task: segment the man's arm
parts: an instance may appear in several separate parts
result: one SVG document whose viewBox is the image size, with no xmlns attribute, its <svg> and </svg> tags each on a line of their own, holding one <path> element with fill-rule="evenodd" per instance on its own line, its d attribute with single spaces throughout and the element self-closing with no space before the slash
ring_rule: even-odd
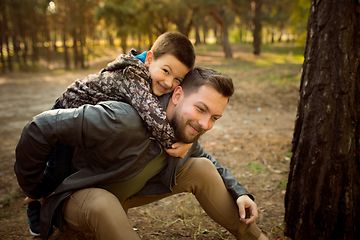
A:
<svg viewBox="0 0 360 240">
<path fill-rule="evenodd" d="M 222 178 L 227 189 L 233 197 L 237 204 L 239 209 L 240 220 L 247 224 L 254 223 L 258 216 L 258 211 L 257 206 L 254 201 L 254 197 L 245 189 L 227 169 L 223 167 L 217 162 L 215 158 L 205 152 L 198 142 L 195 142 L 193 148 L 191 149 L 192 153 L 191 157 L 205 157 L 212 161 L 219 173 Z"/>
<path fill-rule="evenodd" d="M 55 147 L 60 146 L 91 148 L 106 141 L 113 132 L 113 130 L 119 122 L 120 117 L 116 116 L 115 111 L 108 105 L 103 104 L 95 106 L 87 105 L 74 109 L 66 109 L 46 111 L 33 118 L 24 128 L 18 144 L 16 148 L 16 160 L 14 168 L 19 184 L 27 195 L 32 198 L 36 199 L 40 197 L 37 187 L 40 181 L 49 156 Z M 130 114 L 124 113 L 124 118 Z"/>
<path fill-rule="evenodd" d="M 211 161 L 212 161 L 223 180 L 227 189 L 233 197 L 236 201 L 240 196 L 244 195 L 248 195 L 252 201 L 254 198 L 237 180 L 230 172 L 229 170 L 219 164 L 215 158 L 205 152 L 198 142 L 194 142 L 193 147 L 188 151 L 191 151 L 191 157 L 203 157 L 207 158 Z"/>
</svg>

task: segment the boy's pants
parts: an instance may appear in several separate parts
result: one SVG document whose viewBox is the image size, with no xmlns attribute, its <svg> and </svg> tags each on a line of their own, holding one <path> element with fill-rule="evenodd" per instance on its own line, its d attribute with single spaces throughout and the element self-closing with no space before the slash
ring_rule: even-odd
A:
<svg viewBox="0 0 360 240">
<path fill-rule="evenodd" d="M 101 239 L 105 240 L 112 239 L 124 239 L 129 240 L 140 239 L 128 219 L 126 213 L 128 209 L 150 203 L 168 196 L 183 192 L 188 192 L 193 193 L 203 208 L 210 217 L 229 231 L 238 239 L 258 239 L 261 233 L 260 229 L 254 224 L 247 225 L 239 220 L 239 211 L 235 201 L 227 190 L 221 177 L 212 162 L 205 158 L 190 158 L 180 170 L 176 177 L 178 184 L 173 187 L 173 193 L 155 196 L 133 196 L 120 202 L 114 195 L 105 190 L 97 188 L 89 188 L 80 190 L 72 194 L 65 202 L 63 206 L 64 217 L 68 225 L 73 229 L 84 232 L 91 232 L 96 234 L 97 239 Z"/>
</svg>

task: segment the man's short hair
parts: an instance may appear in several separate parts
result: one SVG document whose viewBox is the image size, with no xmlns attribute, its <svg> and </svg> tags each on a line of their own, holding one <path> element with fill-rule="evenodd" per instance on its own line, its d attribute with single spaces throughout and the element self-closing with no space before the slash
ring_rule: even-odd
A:
<svg viewBox="0 0 360 240">
<path fill-rule="evenodd" d="M 185 77 L 181 85 L 184 91 L 184 94 L 187 95 L 191 94 L 197 91 L 201 86 L 206 85 L 212 86 L 215 89 L 223 96 L 229 98 L 233 95 L 234 91 L 233 81 L 229 76 L 220 73 L 212 69 L 208 68 L 201 67 L 197 67 L 189 72 Z"/>
<path fill-rule="evenodd" d="M 155 60 L 166 54 L 171 54 L 190 69 L 193 69 L 195 64 L 195 50 L 193 45 L 188 37 L 178 32 L 166 32 L 158 37 L 154 43 L 150 50 L 153 52 Z"/>
</svg>

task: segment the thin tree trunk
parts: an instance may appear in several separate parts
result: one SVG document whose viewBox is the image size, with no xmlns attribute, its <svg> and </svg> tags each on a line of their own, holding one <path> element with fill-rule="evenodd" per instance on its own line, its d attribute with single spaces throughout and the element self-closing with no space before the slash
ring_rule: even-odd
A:
<svg viewBox="0 0 360 240">
<path fill-rule="evenodd" d="M 127 36 L 126 35 L 122 35 L 121 38 L 121 48 L 122 46 L 123 53 L 127 53 Z"/>
<path fill-rule="evenodd" d="M 137 34 L 138 42 L 137 51 L 141 52 L 141 45 L 142 41 L 141 34 L 139 33 Z"/>
<path fill-rule="evenodd" d="M 300 96 L 294 132 L 292 151 L 293 155 L 290 165 L 289 177 L 285 199 L 285 235 L 297 240 L 310 239 L 360 239 L 359 203 L 360 195 L 360 62 L 360 16 L 357 10 L 360 6 L 358 0 L 325 0 L 319 1 L 311 0 L 311 10 L 307 28 L 307 35 L 300 89 Z"/>
<path fill-rule="evenodd" d="M 37 41 L 36 31 L 34 27 L 32 29 L 31 27 L 31 32 L 32 48 L 32 64 L 35 64 L 39 59 L 39 54 L 37 45 L 38 39 Z"/>
<path fill-rule="evenodd" d="M 149 45 L 148 49 L 152 49 L 151 48 L 153 44 L 153 38 L 152 27 L 150 26 L 148 30 Z"/>
<path fill-rule="evenodd" d="M 21 62 L 19 53 L 20 51 L 20 44 L 18 40 L 19 38 L 19 28 L 18 21 L 15 20 L 16 16 L 13 16 L 12 27 L 12 39 L 13 49 L 16 61 L 18 63 L 20 70 L 23 70 L 22 62 Z"/>
<path fill-rule="evenodd" d="M 195 45 L 197 45 L 201 43 L 199 29 L 199 23 L 196 19 L 194 23 L 195 31 Z"/>
<path fill-rule="evenodd" d="M 52 58 L 51 53 L 51 44 L 52 42 L 50 37 L 50 33 L 49 24 L 46 14 L 44 14 L 43 17 L 45 27 L 44 31 L 45 37 L 45 41 L 48 43 L 46 44 L 48 45 L 44 46 L 46 50 L 47 68 L 50 69 L 51 67 L 51 62 Z"/>
<path fill-rule="evenodd" d="M 228 39 L 228 28 L 224 18 L 224 13 L 222 12 L 218 12 L 213 6 L 211 9 L 211 12 L 214 17 L 221 27 L 221 37 L 223 48 L 223 50 L 225 54 L 225 58 L 232 58 L 232 52 Z"/>
<path fill-rule="evenodd" d="M 259 55 L 261 50 L 261 42 L 262 38 L 261 31 L 262 27 L 261 26 L 261 12 L 262 0 L 256 0 L 252 3 L 254 3 L 254 20 L 253 18 L 254 25 L 253 38 L 254 36 L 253 47 L 253 52 L 255 55 Z"/>
<path fill-rule="evenodd" d="M 206 21 L 207 20 L 203 21 L 202 27 L 203 31 L 203 43 L 206 44 L 207 42 L 207 38 L 208 26 L 206 22 Z"/>
<path fill-rule="evenodd" d="M 66 70 L 70 70 L 70 63 L 68 49 L 66 42 L 66 33 L 65 26 L 63 26 L 64 30 L 63 28 L 63 34 L 62 32 L 63 37 L 63 41 L 64 55 L 64 60 L 65 68 Z"/>
<path fill-rule="evenodd" d="M 4 73 L 6 72 L 6 67 L 4 55 L 3 51 L 4 39 L 6 36 L 5 29 L 4 25 L 5 23 L 3 19 L 4 19 L 4 15 L 5 13 L 3 3 L 0 3 L 0 54 L 1 68 L 1 72 Z"/>
<path fill-rule="evenodd" d="M 86 44 L 85 35 L 84 29 L 82 25 L 80 27 L 80 32 L 79 36 L 80 40 L 80 63 L 81 69 L 85 69 L 85 64 L 84 49 Z"/>
<path fill-rule="evenodd" d="M 74 68 L 76 69 L 78 68 L 79 58 L 78 50 L 77 41 L 77 32 L 76 30 L 78 29 L 74 29 L 72 33 L 73 41 L 73 45 L 74 61 Z"/>
</svg>

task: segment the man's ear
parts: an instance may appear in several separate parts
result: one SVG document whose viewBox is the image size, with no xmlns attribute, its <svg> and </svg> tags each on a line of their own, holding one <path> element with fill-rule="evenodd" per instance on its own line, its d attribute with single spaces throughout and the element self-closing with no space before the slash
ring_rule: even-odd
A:
<svg viewBox="0 0 360 240">
<path fill-rule="evenodd" d="M 149 67 L 151 62 L 154 60 L 154 56 L 152 52 L 153 51 L 148 51 L 145 59 L 145 66 L 148 67 Z"/>
<path fill-rule="evenodd" d="M 173 94 L 172 95 L 172 101 L 175 106 L 178 104 L 183 95 L 183 90 L 181 86 L 177 86 L 174 90 Z"/>
</svg>

